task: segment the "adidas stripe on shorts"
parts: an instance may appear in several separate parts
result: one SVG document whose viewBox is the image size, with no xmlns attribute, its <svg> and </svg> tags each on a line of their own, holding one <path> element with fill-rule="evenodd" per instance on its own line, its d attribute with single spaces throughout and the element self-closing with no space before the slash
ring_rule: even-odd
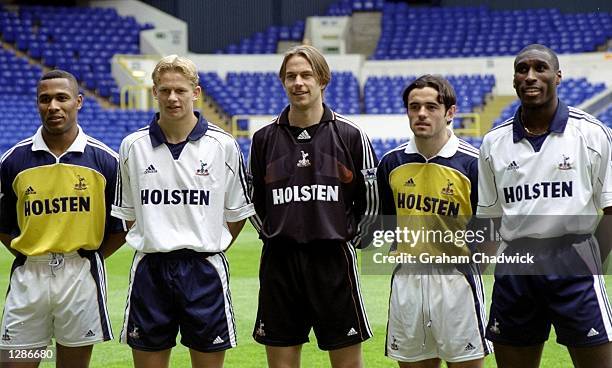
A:
<svg viewBox="0 0 612 368">
<path fill-rule="evenodd" d="M 80 251 L 63 254 L 49 254 L 28 257 L 22 256 L 16 258 L 13 264 L 2 322 L 2 336 L 0 340 L 0 349 L 24 349 L 44 347 L 52 344 L 52 338 L 65 347 L 80 347 L 112 339 L 112 332 L 106 304 L 106 279 L 103 258 L 97 251 Z"/>
<path fill-rule="evenodd" d="M 480 272 L 468 272 L 464 274 L 453 267 L 445 268 L 440 267 L 415 270 L 405 266 L 397 269 L 392 279 L 386 347 L 386 356 L 401 362 L 415 362 L 435 358 L 439 358 L 448 362 L 462 362 L 482 358 L 493 351 L 492 344 L 484 338 L 486 322 L 484 291 Z"/>
<path fill-rule="evenodd" d="M 126 343 L 134 349 L 145 351 L 160 351 L 175 347 L 177 335 L 180 331 L 182 345 L 200 352 L 213 352 L 225 350 L 236 346 L 236 333 L 229 286 L 229 267 L 224 253 L 206 253 L 185 249 L 170 252 L 148 253 L 136 252 L 132 264 L 126 311 L 120 342 Z"/>
</svg>

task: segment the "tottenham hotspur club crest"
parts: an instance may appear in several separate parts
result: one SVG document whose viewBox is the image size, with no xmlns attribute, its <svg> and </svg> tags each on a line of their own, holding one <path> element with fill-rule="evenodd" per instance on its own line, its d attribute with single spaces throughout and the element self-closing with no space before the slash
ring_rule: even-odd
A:
<svg viewBox="0 0 612 368">
<path fill-rule="evenodd" d="M 297 167 L 307 167 L 311 166 L 310 160 L 306 159 L 309 155 L 309 153 L 305 153 L 302 149 L 301 151 L 302 159 L 298 160 L 297 165 Z"/>
<path fill-rule="evenodd" d="M 264 329 L 264 323 L 261 321 L 260 320 L 259 326 L 256 331 L 256 335 L 260 336 L 264 336 L 266 335 Z"/>
<path fill-rule="evenodd" d="M 78 179 L 78 183 L 75 184 L 74 187 L 75 190 L 83 190 L 87 189 L 87 185 L 85 181 L 85 178 L 79 175 L 77 175 Z"/>
<path fill-rule="evenodd" d="M 443 188 L 441 192 L 442 194 L 451 196 L 454 195 L 454 191 L 452 187 L 454 185 L 451 181 L 447 179 L 447 186 Z"/>
<path fill-rule="evenodd" d="M 490 327 L 489 329 L 492 333 L 499 334 L 500 334 L 499 324 L 497 320 L 494 317 L 494 321 L 493 323 Z"/>
<path fill-rule="evenodd" d="M 206 176 L 209 175 L 209 172 L 207 168 L 206 169 L 207 163 L 205 163 L 200 160 L 200 168 L 196 170 L 196 175 L 202 176 Z"/>
<path fill-rule="evenodd" d="M 135 339 L 139 339 L 140 337 L 140 335 L 138 327 L 134 327 L 133 331 L 129 332 L 128 334 L 130 338 Z"/>
<path fill-rule="evenodd" d="M 563 160 L 560 164 L 559 162 L 558 168 L 561 170 L 568 170 L 572 168 L 571 164 L 569 161 L 570 157 L 566 156 L 563 153 L 562 158 L 563 156 Z"/>
</svg>

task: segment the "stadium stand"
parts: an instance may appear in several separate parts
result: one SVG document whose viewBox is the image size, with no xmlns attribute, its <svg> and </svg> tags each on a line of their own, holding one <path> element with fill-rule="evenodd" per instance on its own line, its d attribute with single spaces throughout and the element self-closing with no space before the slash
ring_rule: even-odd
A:
<svg viewBox="0 0 612 368">
<path fill-rule="evenodd" d="M 366 80 L 364 91 L 365 114 L 405 114 L 405 109 L 401 97 L 403 89 L 417 77 L 415 76 L 405 76 L 401 77 L 371 77 Z M 486 95 L 491 93 L 496 81 L 492 75 L 478 76 L 473 76 L 461 75 L 459 76 L 446 76 L 456 91 L 458 103 L 458 112 L 472 112 L 475 108 L 483 106 L 485 102 Z"/>
<path fill-rule="evenodd" d="M 385 2 L 383 10 L 381 35 L 376 49 L 371 58 L 377 60 L 469 57 L 501 55 L 514 55 L 524 46 L 531 43 L 541 43 L 547 45 L 560 54 L 594 51 L 612 36 L 612 19 L 607 12 L 591 13 L 565 14 L 554 8 L 542 9 L 508 10 L 490 10 L 486 6 L 472 7 L 411 7 L 402 2 Z"/>
<path fill-rule="evenodd" d="M 278 77 L 277 73 L 243 73 L 229 72 L 225 82 L 215 73 L 200 73 L 200 77 L 203 88 L 220 106 L 229 116 L 242 115 L 274 115 L 281 111 L 288 102 Z M 334 72 L 331 82 L 326 91 L 326 101 L 333 108 L 346 114 L 353 114 L 360 113 L 360 103 L 359 86 L 356 77 L 349 72 Z"/>
<path fill-rule="evenodd" d="M 139 54 L 139 31 L 154 27 L 150 24 L 140 24 L 132 17 L 121 17 L 114 9 L 71 7 L 21 6 L 15 11 L 0 7 L 0 32 L 2 41 L 10 44 L 28 57 L 17 57 L 14 52 L 0 49 L 0 93 L 7 103 L 0 107 L 0 153 L 17 141 L 30 135 L 40 123 L 32 97 L 43 69 L 35 63 L 68 70 L 77 76 L 83 88 L 90 90 L 116 104 L 119 100 L 119 90 L 110 73 L 112 56 L 118 53 Z M 372 60 L 435 58 L 457 58 L 478 56 L 513 55 L 525 44 L 533 42 L 545 43 L 560 53 L 592 52 L 612 37 L 612 16 L 605 12 L 595 13 L 565 14 L 556 9 L 508 10 L 492 10 L 485 6 L 473 7 L 412 7 L 405 3 L 380 0 L 340 0 L 330 6 L 324 15 L 345 16 L 364 11 L 382 11 L 382 33 Z M 276 73 L 229 72 L 224 80 L 217 73 L 200 73 L 203 90 L 228 116 L 278 114 L 287 101 Z M 326 101 L 331 107 L 344 114 L 405 114 L 400 92 L 415 76 L 371 77 L 366 80 L 361 93 L 357 77 L 351 73 L 334 70 L 332 81 L 326 92 Z M 116 149 L 124 135 L 147 123 L 152 112 L 107 109 L 91 98 L 87 98 L 80 116 L 81 123 L 91 135 L 104 141 Z M 249 54 L 276 53 L 278 41 L 301 41 L 306 21 L 300 20 L 289 26 L 274 25 L 216 53 Z M 458 75 L 449 77 L 457 92 L 459 112 L 469 113 L 482 108 L 495 87 L 495 78 L 491 75 Z M 578 105 L 607 88 L 602 83 L 594 84 L 583 78 L 564 79 L 559 89 L 561 98 L 572 105 Z M 398 139 L 372 139 L 378 155 L 401 143 Z M 507 107 L 495 123 L 499 123 L 511 116 L 517 106 L 515 102 Z M 239 137 L 238 142 L 244 153 L 248 152 L 250 142 L 247 137 Z M 612 107 L 598 116 L 611 125 Z M 245 132 L 248 128 L 246 120 L 238 118 L 238 127 Z M 430 36 L 434 21 L 442 18 L 448 21 L 434 24 L 439 33 Z M 470 143 L 479 146 L 480 137 L 467 137 Z M 461 120 L 456 118 L 455 127 L 461 127 Z"/>
<path fill-rule="evenodd" d="M 605 84 L 601 83 L 593 84 L 589 82 L 584 78 L 577 79 L 563 79 L 558 88 L 558 96 L 567 104 L 574 106 L 578 106 L 578 105 L 606 89 Z M 501 116 L 494 121 L 493 126 L 496 126 L 502 123 L 509 118 L 512 117 L 519 105 L 519 100 L 516 100 L 502 110 Z"/>
<path fill-rule="evenodd" d="M 609 106 L 608 108 L 599 114 L 598 114 L 597 118 L 603 122 L 609 127 L 612 128 L 612 106 Z"/>
<path fill-rule="evenodd" d="M 32 135 L 40 125 L 40 118 L 35 104 L 36 84 L 43 72 L 40 66 L 30 64 L 27 58 L 17 56 L 8 50 L 0 49 L 0 97 L 3 102 L 0 106 L 0 151 L 1 154 L 17 142 Z M 144 125 L 151 117 L 152 112 L 148 111 L 122 110 L 104 109 L 94 98 L 85 98 L 85 103 L 79 114 L 79 123 L 90 135 L 103 141 L 113 148 L 118 149 L 121 139 L 128 133 Z"/>
<path fill-rule="evenodd" d="M 111 74 L 111 59 L 113 55 L 122 53 L 131 54 L 139 54 L 139 31 L 154 27 L 150 24 L 139 25 L 133 17 L 123 17 L 118 15 L 115 9 L 101 8 L 30 6 L 20 6 L 17 14 L 0 8 L 0 32 L 5 42 L 14 43 L 17 49 L 40 61 L 47 67 L 57 67 L 73 73 L 86 88 L 96 90 L 98 94 L 116 104 L 119 102 L 119 90 Z"/>
</svg>

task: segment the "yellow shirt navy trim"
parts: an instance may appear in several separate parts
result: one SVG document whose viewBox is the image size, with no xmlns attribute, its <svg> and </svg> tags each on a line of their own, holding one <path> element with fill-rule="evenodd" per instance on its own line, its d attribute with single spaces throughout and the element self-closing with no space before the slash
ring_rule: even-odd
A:
<svg viewBox="0 0 612 368">
<path fill-rule="evenodd" d="M 427 159 L 419 153 L 414 142 L 412 141 L 386 154 L 379 165 L 377 177 L 382 205 L 382 214 L 390 217 L 395 216 L 396 226 L 413 230 L 427 230 L 431 229 L 447 231 L 465 230 L 468 222 L 476 209 L 478 175 L 477 171 L 478 157 L 476 149 L 450 133 L 450 139 L 435 157 Z M 449 255 L 460 255 L 469 253 L 468 247 L 440 247 L 441 244 L 421 244 L 417 247 L 406 248 L 399 244 L 398 251 L 414 254 L 425 252 L 435 255 L 444 252 Z"/>
<path fill-rule="evenodd" d="M 118 162 L 117 156 L 109 147 L 85 135 L 80 128 L 77 138 L 66 152 L 57 157 L 50 152 L 39 129 L 32 139 L 19 143 L 6 154 L 0 163 L 0 232 L 15 235 L 10 246 L 25 255 L 36 255 L 51 252 L 64 253 L 80 249 L 93 250 L 98 249 L 107 232 L 123 231 L 122 221 L 110 218 L 110 209 L 114 194 Z"/>
</svg>

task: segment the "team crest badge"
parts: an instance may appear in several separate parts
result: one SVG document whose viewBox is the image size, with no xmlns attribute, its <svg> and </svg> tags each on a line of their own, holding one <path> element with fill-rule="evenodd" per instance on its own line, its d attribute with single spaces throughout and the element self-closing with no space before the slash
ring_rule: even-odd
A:
<svg viewBox="0 0 612 368">
<path fill-rule="evenodd" d="M 559 162 L 558 168 L 561 170 L 567 170 L 572 169 L 571 163 L 569 161 L 570 157 L 563 155 L 562 154 L 563 160 L 560 164 Z"/>
<path fill-rule="evenodd" d="M 78 179 L 78 183 L 75 184 L 74 187 L 75 190 L 83 190 L 87 189 L 87 185 L 84 177 L 77 175 Z"/>
<path fill-rule="evenodd" d="M 133 331 L 129 332 L 128 334 L 130 338 L 135 339 L 139 339 L 140 337 L 139 330 L 138 332 L 138 327 L 134 327 Z"/>
<path fill-rule="evenodd" d="M 209 170 L 206 168 L 207 164 L 200 160 L 200 168 L 196 170 L 196 175 L 203 176 L 205 176 L 209 175 Z"/>
<path fill-rule="evenodd" d="M 447 183 L 446 187 L 443 188 L 441 192 L 442 194 L 451 196 L 454 195 L 454 191 L 452 187 L 454 185 L 451 181 L 447 179 Z"/>
<path fill-rule="evenodd" d="M 311 161 L 306 158 L 309 156 L 309 153 L 305 153 L 302 149 L 300 152 L 301 152 L 302 157 L 297 163 L 297 167 L 302 167 L 300 168 L 312 166 L 311 165 Z"/>
<path fill-rule="evenodd" d="M 390 345 L 390 348 L 393 350 L 399 350 L 399 347 L 397 343 L 397 338 L 396 340 L 395 336 L 392 336 L 392 341 Z"/>
<path fill-rule="evenodd" d="M 260 336 L 264 336 L 266 335 L 264 329 L 264 323 L 260 321 L 259 325 L 256 331 L 256 335 Z"/>
<path fill-rule="evenodd" d="M 493 324 L 489 329 L 492 333 L 499 334 L 500 334 L 499 324 L 495 318 Z"/>
</svg>

